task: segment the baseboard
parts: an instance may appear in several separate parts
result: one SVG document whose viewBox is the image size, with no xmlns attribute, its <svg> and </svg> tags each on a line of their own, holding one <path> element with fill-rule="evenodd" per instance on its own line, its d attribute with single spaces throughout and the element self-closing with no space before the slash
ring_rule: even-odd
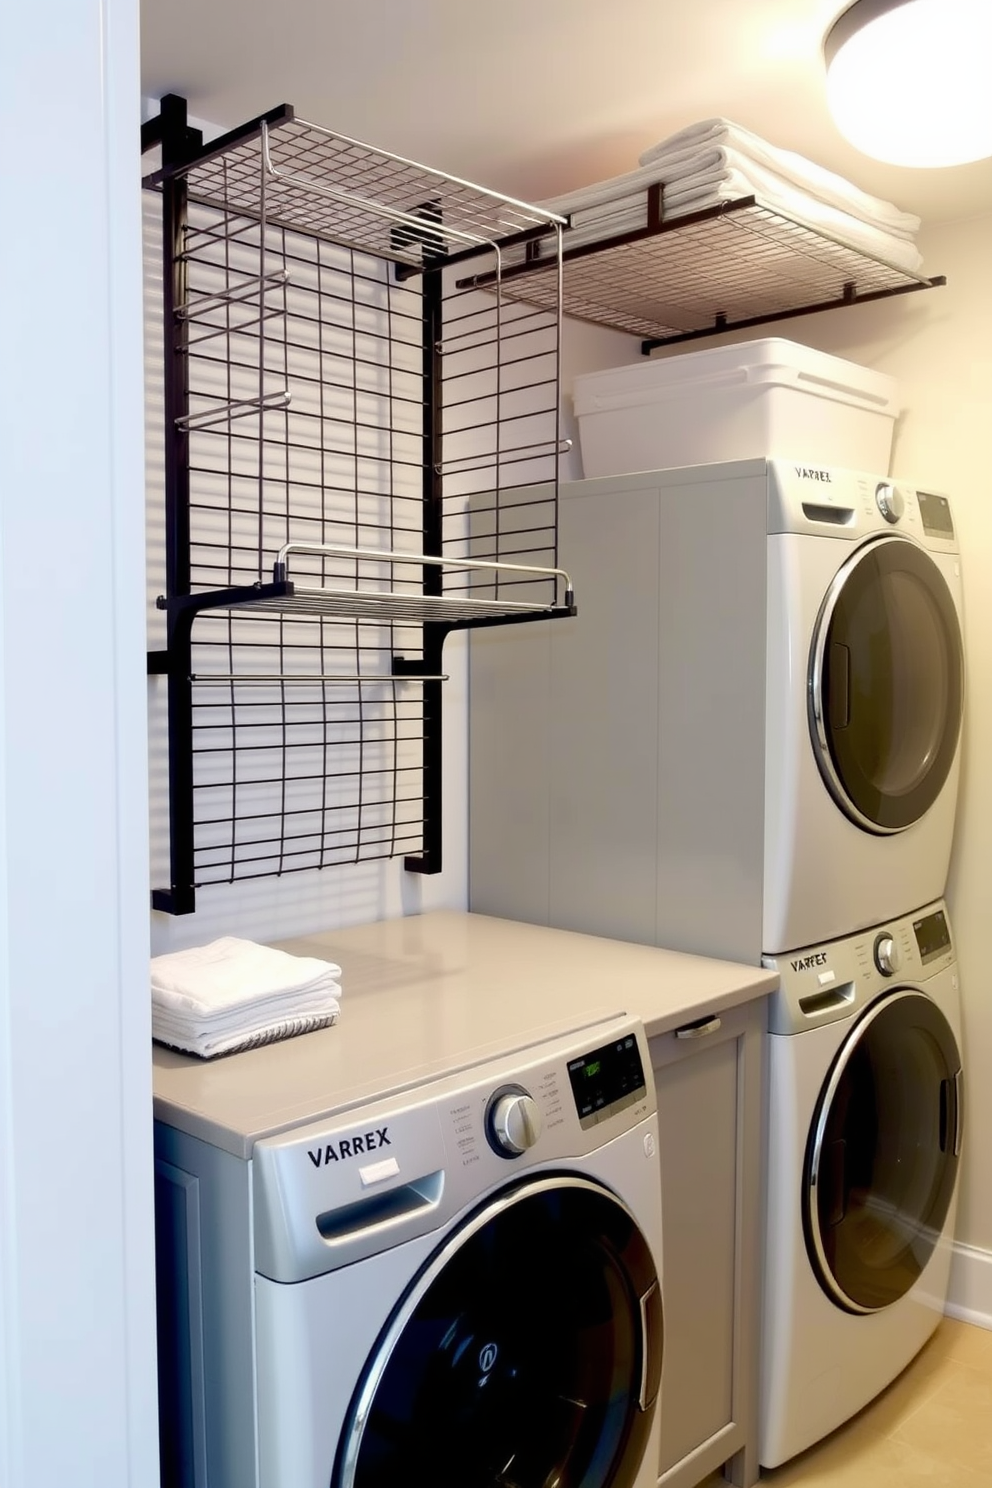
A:
<svg viewBox="0 0 992 1488">
<path fill-rule="evenodd" d="M 952 1248 L 952 1257 L 947 1299 L 944 1310 L 948 1316 L 992 1330 L 992 1252 L 955 1241 Z"/>
</svg>

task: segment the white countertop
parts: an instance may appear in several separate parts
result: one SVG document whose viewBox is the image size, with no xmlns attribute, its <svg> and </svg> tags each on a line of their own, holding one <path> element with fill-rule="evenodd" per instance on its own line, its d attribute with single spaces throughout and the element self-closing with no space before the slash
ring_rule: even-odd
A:
<svg viewBox="0 0 992 1488">
<path fill-rule="evenodd" d="M 257 1139 L 338 1112 L 625 1012 L 641 1017 L 649 1037 L 762 996 L 778 986 L 777 974 L 763 969 L 464 912 L 440 911 L 280 942 L 280 949 L 337 962 L 342 968 L 341 1015 L 334 1027 L 208 1062 L 154 1044 L 155 1117 L 238 1155 L 249 1156 Z"/>
</svg>

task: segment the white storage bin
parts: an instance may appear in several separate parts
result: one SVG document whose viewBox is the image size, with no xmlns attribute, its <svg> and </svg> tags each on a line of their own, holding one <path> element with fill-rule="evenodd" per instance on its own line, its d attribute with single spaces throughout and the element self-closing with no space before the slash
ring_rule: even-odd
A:
<svg viewBox="0 0 992 1488">
<path fill-rule="evenodd" d="M 768 338 L 678 355 L 576 377 L 573 394 L 584 472 L 589 477 L 775 455 L 814 465 L 834 465 L 882 474 L 888 473 L 894 424 L 898 412 L 896 380 L 856 364 L 781 338 Z"/>
</svg>

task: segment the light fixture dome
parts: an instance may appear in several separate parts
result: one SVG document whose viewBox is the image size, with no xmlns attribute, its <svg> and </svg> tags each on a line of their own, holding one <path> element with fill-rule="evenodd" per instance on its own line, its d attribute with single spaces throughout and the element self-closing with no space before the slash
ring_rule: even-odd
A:
<svg viewBox="0 0 992 1488">
<path fill-rule="evenodd" d="M 896 165 L 926 167 L 957 165 L 992 156 L 992 0 L 856 0 L 834 22 L 824 41 L 828 105 L 840 131 L 859 149 L 871 157 Z"/>
</svg>

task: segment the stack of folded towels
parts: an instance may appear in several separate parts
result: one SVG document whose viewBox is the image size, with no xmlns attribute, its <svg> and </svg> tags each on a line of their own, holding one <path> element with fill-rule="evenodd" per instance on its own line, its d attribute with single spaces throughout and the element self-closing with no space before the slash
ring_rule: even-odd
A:
<svg viewBox="0 0 992 1488">
<path fill-rule="evenodd" d="M 726 118 L 713 118 L 686 127 L 645 151 L 639 158 L 639 168 L 543 203 L 547 208 L 572 219 L 564 241 L 565 249 L 631 232 L 647 225 L 647 187 L 659 183 L 663 185 L 663 219 L 670 219 L 746 196 L 754 196 L 758 203 L 841 242 L 910 272 L 918 272 L 923 261 L 914 241 L 921 219 L 862 191 L 843 178 L 793 152 L 772 145 Z"/>
<path fill-rule="evenodd" d="M 153 1038 L 163 1043 L 204 1058 L 248 1048 L 333 1024 L 339 1015 L 340 966 L 314 958 L 299 957 L 236 937 L 225 937 L 201 947 L 161 955 L 151 959 L 152 1013 Z"/>
</svg>

